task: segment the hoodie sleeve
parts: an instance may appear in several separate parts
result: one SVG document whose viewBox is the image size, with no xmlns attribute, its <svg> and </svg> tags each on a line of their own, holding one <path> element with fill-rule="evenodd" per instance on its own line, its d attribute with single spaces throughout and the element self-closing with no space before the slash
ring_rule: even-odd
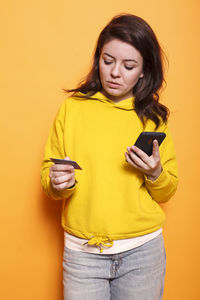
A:
<svg viewBox="0 0 200 300">
<path fill-rule="evenodd" d="M 166 133 L 166 137 L 160 147 L 160 152 L 162 167 L 163 169 L 159 177 L 154 181 L 149 180 L 145 174 L 145 183 L 148 190 L 153 199 L 158 202 L 165 202 L 169 200 L 175 193 L 177 188 L 178 182 L 178 173 L 176 157 L 174 146 L 171 134 L 169 129 L 166 125 L 165 130 L 161 130 L 159 131 L 164 131 Z"/>
<path fill-rule="evenodd" d="M 54 164 L 50 161 L 50 157 L 58 158 L 62 158 L 63 159 L 67 156 L 64 145 L 64 127 L 66 115 L 66 106 L 65 101 L 61 106 L 57 114 L 53 124 L 50 130 L 50 131 L 45 148 L 44 157 L 42 162 L 41 173 L 41 183 L 44 190 L 47 195 L 52 198 L 56 200 L 58 200 L 70 197 L 74 192 L 76 189 L 77 181 L 73 187 L 65 189 L 61 191 L 57 191 L 52 187 L 49 175 L 49 169 L 51 165 L 53 165 Z"/>
</svg>

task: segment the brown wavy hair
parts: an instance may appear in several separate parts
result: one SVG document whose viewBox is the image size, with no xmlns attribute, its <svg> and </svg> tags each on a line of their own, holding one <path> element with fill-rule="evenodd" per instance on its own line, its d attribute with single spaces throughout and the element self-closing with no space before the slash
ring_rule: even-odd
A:
<svg viewBox="0 0 200 300">
<path fill-rule="evenodd" d="M 145 125 L 145 120 L 150 119 L 156 124 L 156 130 L 160 124 L 161 120 L 166 123 L 169 115 L 169 109 L 159 102 L 159 94 L 164 82 L 164 69 L 163 67 L 165 56 L 160 46 L 156 36 L 151 27 L 141 18 L 137 16 L 129 14 L 122 14 L 114 17 L 102 31 L 99 36 L 94 54 L 93 63 L 90 71 L 86 77 L 81 81 L 76 89 L 64 90 L 67 92 L 73 92 L 74 96 L 78 91 L 86 95 L 82 97 L 87 98 L 92 96 L 97 92 L 102 90 L 102 87 L 99 74 L 99 60 L 102 49 L 105 44 L 113 39 L 117 39 L 130 44 L 136 48 L 139 51 L 143 58 L 143 72 L 144 76 L 138 80 L 137 84 L 133 87 L 133 94 L 135 98 L 134 102 L 135 106 L 135 110 L 138 116 Z"/>
</svg>

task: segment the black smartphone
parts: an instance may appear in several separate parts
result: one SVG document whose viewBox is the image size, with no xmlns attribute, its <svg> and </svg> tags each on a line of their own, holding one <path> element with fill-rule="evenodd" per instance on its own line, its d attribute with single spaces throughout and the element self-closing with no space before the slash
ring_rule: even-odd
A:
<svg viewBox="0 0 200 300">
<path fill-rule="evenodd" d="M 139 136 L 134 145 L 141 149 L 143 151 L 148 155 L 151 156 L 152 154 L 152 152 L 153 140 L 157 140 L 159 145 L 160 147 L 160 145 L 165 138 L 166 136 L 166 134 L 162 132 L 142 132 Z"/>
</svg>

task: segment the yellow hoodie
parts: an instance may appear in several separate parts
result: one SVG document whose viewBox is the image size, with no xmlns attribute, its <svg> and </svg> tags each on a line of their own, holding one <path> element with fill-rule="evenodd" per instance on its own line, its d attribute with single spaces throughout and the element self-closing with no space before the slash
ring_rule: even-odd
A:
<svg viewBox="0 0 200 300">
<path fill-rule="evenodd" d="M 134 98 L 130 98 L 115 104 L 101 93 L 97 92 L 91 99 L 84 99 L 76 97 L 71 97 L 65 100 L 58 112 L 48 137 L 41 173 L 41 181 L 44 189 L 49 196 L 54 199 L 63 199 L 62 226 L 68 233 L 81 238 L 87 239 L 94 244 L 112 243 L 113 240 L 135 237 L 150 233 L 160 228 L 165 220 L 165 215 L 158 203 L 169 200 L 175 193 L 178 181 L 177 174 L 177 166 L 173 143 L 168 126 L 162 123 L 157 131 L 166 132 L 166 137 L 160 147 L 160 153 L 163 170 L 160 176 L 153 182 L 126 162 L 124 154 L 129 146 L 133 145 L 142 131 L 155 131 L 155 125 L 150 119 L 144 128 L 133 107 Z M 76 183 L 75 187 L 58 192 L 52 188 L 49 177 L 49 168 L 52 164 L 49 157 L 64 158 L 68 156 L 79 163 L 83 170 L 76 170 Z"/>
</svg>

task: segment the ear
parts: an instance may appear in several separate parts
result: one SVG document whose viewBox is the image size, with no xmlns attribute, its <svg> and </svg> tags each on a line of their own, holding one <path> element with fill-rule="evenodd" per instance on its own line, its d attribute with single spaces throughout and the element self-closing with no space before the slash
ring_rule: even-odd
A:
<svg viewBox="0 0 200 300">
<path fill-rule="evenodd" d="M 144 76 L 143 72 L 142 72 L 139 77 L 139 78 L 143 78 Z"/>
</svg>

